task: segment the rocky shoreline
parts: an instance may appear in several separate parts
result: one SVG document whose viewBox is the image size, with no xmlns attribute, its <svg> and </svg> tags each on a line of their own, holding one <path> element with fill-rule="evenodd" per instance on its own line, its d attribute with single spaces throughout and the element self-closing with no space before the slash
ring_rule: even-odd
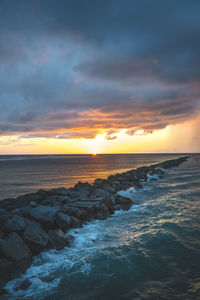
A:
<svg viewBox="0 0 200 300">
<path fill-rule="evenodd" d="M 146 182 L 150 176 L 158 175 L 160 178 L 165 174 L 165 170 L 179 165 L 189 158 L 185 156 L 180 158 L 166 161 L 146 167 L 142 167 L 122 173 L 109 176 L 107 179 L 96 179 L 93 184 L 79 182 L 72 188 L 59 188 L 48 190 L 40 190 L 35 193 L 20 196 L 15 199 L 7 199 L 0 201 L 0 284 L 1 294 L 5 293 L 4 287 L 7 282 L 19 276 L 31 265 L 34 256 L 47 249 L 55 249 L 60 250 L 73 243 L 73 237 L 65 235 L 68 230 L 80 227 L 87 222 L 97 219 L 105 219 L 114 213 L 115 210 L 127 210 L 134 204 L 139 204 L 132 199 L 122 196 L 119 191 L 128 190 L 131 186 L 138 190 L 142 188 L 141 182 Z M 28 287 L 29 282 L 24 282 L 20 288 L 24 289 Z"/>
</svg>

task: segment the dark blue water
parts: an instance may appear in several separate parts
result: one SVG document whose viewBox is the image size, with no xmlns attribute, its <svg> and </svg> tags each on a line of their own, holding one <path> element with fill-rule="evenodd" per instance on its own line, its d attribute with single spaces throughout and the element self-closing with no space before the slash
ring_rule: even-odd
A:
<svg viewBox="0 0 200 300">
<path fill-rule="evenodd" d="M 163 299 L 200 299 L 200 220 L 199 216 L 200 210 L 200 155 L 196 155 L 180 166 L 169 170 L 163 179 L 146 183 L 143 190 L 130 192 L 133 198 L 137 198 L 141 204 L 137 206 L 132 206 L 131 210 L 126 212 L 118 212 L 109 219 L 101 221 L 95 221 L 86 225 L 82 228 L 70 231 L 76 238 L 74 247 L 65 249 L 61 251 L 48 251 L 38 256 L 29 270 L 19 279 L 9 283 L 7 287 L 10 293 L 10 299 L 46 299 L 50 300 L 59 299 L 85 299 L 95 300 L 130 299 L 152 300 Z M 15 287 L 24 279 L 32 277 L 32 286 L 26 291 L 14 291 Z"/>
<path fill-rule="evenodd" d="M 47 155 L 0 155 L 0 200 L 9 197 L 15 197 L 25 193 L 29 193 L 37 191 L 39 189 L 50 189 L 54 187 L 70 187 L 79 181 L 87 181 L 91 182 L 97 178 L 105 178 L 113 173 L 122 172 L 129 169 L 138 167 L 147 164 L 147 165 L 178 157 L 179 155 L 159 154 L 145 155 L 125 154 L 121 155 L 116 155 Z"/>
</svg>

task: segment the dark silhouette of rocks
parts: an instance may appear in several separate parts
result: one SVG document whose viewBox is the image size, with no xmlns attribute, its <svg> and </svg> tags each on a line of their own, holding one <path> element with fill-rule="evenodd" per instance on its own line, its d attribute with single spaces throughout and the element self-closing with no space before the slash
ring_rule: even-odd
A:
<svg viewBox="0 0 200 300">
<path fill-rule="evenodd" d="M 51 248 L 60 250 L 74 242 L 72 236 L 65 236 L 66 232 L 72 228 L 80 227 L 87 222 L 97 219 L 105 219 L 114 213 L 115 210 L 128 210 L 134 204 L 139 204 L 138 201 L 122 195 L 117 192 L 133 187 L 136 189 L 142 189 L 142 182 L 148 181 L 148 175 L 152 176 L 156 174 L 161 178 L 165 174 L 164 170 L 173 167 L 178 166 L 189 158 L 187 157 L 181 157 L 181 158 L 170 160 L 157 164 L 142 167 L 119 174 L 112 175 L 105 179 L 96 179 L 93 184 L 79 182 L 72 188 L 57 188 L 46 191 L 41 189 L 35 193 L 20 196 L 15 199 L 11 198 L 0 201 L 0 294 L 4 293 L 3 286 L 10 280 L 17 277 L 29 267 L 32 261 L 32 257 L 44 250 Z M 25 282 L 23 288 L 27 288 L 31 282 Z"/>
</svg>

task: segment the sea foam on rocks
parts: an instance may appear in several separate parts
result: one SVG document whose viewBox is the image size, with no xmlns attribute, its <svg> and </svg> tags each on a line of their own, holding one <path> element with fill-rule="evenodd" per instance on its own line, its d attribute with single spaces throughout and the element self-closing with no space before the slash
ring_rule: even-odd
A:
<svg viewBox="0 0 200 300">
<path fill-rule="evenodd" d="M 47 191 L 41 190 L 32 194 L 28 194 L 12 199 L 5 199 L 0 202 L 0 291 L 4 293 L 3 287 L 9 281 L 17 277 L 27 269 L 30 265 L 34 256 L 46 249 L 53 249 L 60 250 L 74 242 L 73 237 L 67 238 L 65 234 L 73 228 L 80 227 L 87 222 L 98 219 L 101 220 L 107 218 L 117 210 L 128 210 L 134 204 L 140 204 L 134 198 L 135 191 L 142 188 L 142 182 L 148 181 L 149 177 L 156 179 L 164 175 L 164 170 L 173 167 L 177 166 L 184 162 L 188 157 L 182 157 L 177 159 L 165 161 L 165 162 L 146 167 L 142 167 L 119 174 L 112 175 L 105 179 L 96 179 L 93 184 L 79 182 L 72 188 L 67 189 L 63 187 Z M 24 283 L 24 288 L 30 284 Z"/>
</svg>

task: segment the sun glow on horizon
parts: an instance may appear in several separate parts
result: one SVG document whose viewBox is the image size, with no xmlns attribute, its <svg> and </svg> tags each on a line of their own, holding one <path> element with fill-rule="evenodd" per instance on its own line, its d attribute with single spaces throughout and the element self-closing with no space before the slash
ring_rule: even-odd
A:
<svg viewBox="0 0 200 300">
<path fill-rule="evenodd" d="M 175 125 L 170 125 L 162 129 L 156 130 L 151 133 L 147 133 L 140 131 L 135 132 L 134 135 L 127 135 L 125 129 L 121 130 L 111 139 L 106 139 L 107 135 L 103 132 L 92 139 L 75 139 L 37 138 L 24 138 L 18 135 L 5 137 L 0 137 L 0 154 L 89 154 L 93 156 L 104 153 L 110 154 L 113 153 L 154 153 L 161 152 L 159 153 L 172 152 L 200 152 L 199 126 L 200 122 L 200 115 L 193 120 L 191 120 Z"/>
</svg>

